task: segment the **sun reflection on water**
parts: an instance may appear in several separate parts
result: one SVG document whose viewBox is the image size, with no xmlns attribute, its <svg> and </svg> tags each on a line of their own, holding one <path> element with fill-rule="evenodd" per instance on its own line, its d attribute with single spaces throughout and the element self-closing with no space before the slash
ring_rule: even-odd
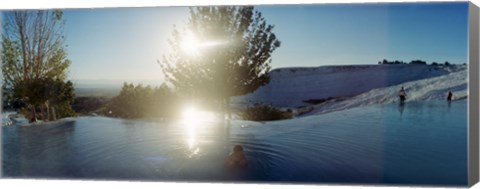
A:
<svg viewBox="0 0 480 189">
<path fill-rule="evenodd" d="M 199 144 L 198 137 L 200 129 L 205 129 L 204 127 L 208 125 L 209 122 L 213 121 L 214 117 L 210 113 L 196 109 L 194 106 L 188 106 L 188 107 L 184 109 L 182 116 L 182 121 L 181 125 L 185 128 L 186 136 L 186 144 L 188 148 L 190 154 L 189 157 L 191 157 L 195 155 L 198 155 L 201 150 L 199 147 Z"/>
</svg>

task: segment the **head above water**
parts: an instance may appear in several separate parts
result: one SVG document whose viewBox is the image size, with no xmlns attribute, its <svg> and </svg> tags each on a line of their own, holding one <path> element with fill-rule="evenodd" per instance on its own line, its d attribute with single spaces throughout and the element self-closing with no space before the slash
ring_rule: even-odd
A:
<svg viewBox="0 0 480 189">
<path fill-rule="evenodd" d="M 240 145 L 235 145 L 233 149 L 234 152 L 239 152 L 243 151 L 243 147 Z"/>
</svg>

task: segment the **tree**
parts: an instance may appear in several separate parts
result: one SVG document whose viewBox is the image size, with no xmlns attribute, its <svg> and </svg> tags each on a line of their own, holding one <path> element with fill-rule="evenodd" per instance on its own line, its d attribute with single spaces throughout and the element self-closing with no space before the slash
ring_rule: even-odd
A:
<svg viewBox="0 0 480 189">
<path fill-rule="evenodd" d="M 228 110 L 230 97 L 250 93 L 269 82 L 269 75 L 271 59 L 271 53 L 282 44 L 273 32 L 274 25 L 268 25 L 260 12 L 255 10 L 252 6 L 233 7 L 229 6 L 211 7 L 198 7 L 190 9 L 190 16 L 185 29 L 179 31 L 175 26 L 169 43 L 174 51 L 159 62 L 168 83 L 174 86 L 176 90 L 193 98 L 198 98 L 218 103 L 224 110 Z"/>
<path fill-rule="evenodd" d="M 50 80 L 58 80 L 62 81 L 66 79 L 66 71 L 71 63 L 66 57 L 63 32 L 64 21 L 62 19 L 63 12 L 58 10 L 25 10 L 23 11 L 12 11 L 5 14 L 2 37 L 2 69 L 4 81 L 2 86 L 3 90 L 10 92 L 11 99 L 23 102 L 31 113 L 31 122 L 37 118 L 36 109 L 40 107 L 42 111 L 48 98 L 38 94 L 45 94 L 45 84 L 40 82 Z M 42 117 L 47 116 L 42 112 Z M 30 89 L 26 86 L 35 87 Z"/>
</svg>

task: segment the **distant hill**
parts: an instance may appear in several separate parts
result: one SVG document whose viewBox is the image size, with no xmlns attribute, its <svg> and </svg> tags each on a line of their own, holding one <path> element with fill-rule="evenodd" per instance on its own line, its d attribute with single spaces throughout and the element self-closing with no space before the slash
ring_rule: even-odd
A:
<svg viewBox="0 0 480 189">
<path fill-rule="evenodd" d="M 242 106 L 257 103 L 263 103 L 286 108 L 295 108 L 305 106 L 310 106 L 313 104 L 335 99 L 347 99 L 375 89 L 383 88 L 402 84 L 408 82 L 437 77 L 460 71 L 465 71 L 465 79 L 467 76 L 466 71 L 467 65 L 452 65 L 448 66 L 440 65 L 422 65 L 401 64 L 397 65 L 355 65 L 329 66 L 302 68 L 281 68 L 270 71 L 271 80 L 269 84 L 260 88 L 253 93 L 246 95 L 232 98 L 232 102 L 238 106 Z M 399 90 L 398 85 L 394 90 Z"/>
<path fill-rule="evenodd" d="M 72 81 L 74 85 L 75 91 L 75 95 L 78 97 L 92 96 L 97 97 L 106 97 L 110 98 L 115 96 L 119 94 L 123 85 L 124 81 L 122 80 L 91 80 L 85 79 L 83 80 L 74 80 Z M 151 80 L 136 80 L 134 81 L 126 81 L 128 83 L 133 83 L 134 85 L 141 84 L 145 86 L 148 85 L 153 86 L 159 86 L 161 83 L 161 81 Z"/>
<path fill-rule="evenodd" d="M 119 94 L 121 90 L 121 88 L 77 88 L 79 87 L 75 88 L 75 96 L 78 97 L 104 97 L 111 98 Z"/>
</svg>

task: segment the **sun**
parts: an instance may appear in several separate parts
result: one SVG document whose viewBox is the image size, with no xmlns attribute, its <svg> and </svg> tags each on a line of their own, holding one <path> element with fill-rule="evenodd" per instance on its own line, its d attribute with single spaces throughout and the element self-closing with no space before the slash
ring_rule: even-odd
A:
<svg viewBox="0 0 480 189">
<path fill-rule="evenodd" d="M 187 31 L 183 37 L 181 39 L 180 43 L 180 48 L 182 52 L 189 56 L 199 56 L 203 50 L 224 46 L 230 43 L 228 40 L 214 39 L 208 39 L 200 38 L 193 33 L 195 32 Z"/>
<path fill-rule="evenodd" d="M 189 55 L 191 55 L 195 56 L 199 54 L 200 44 L 198 40 L 192 32 L 187 32 L 185 36 L 180 44 L 180 46 L 182 50 L 183 51 Z"/>
</svg>

